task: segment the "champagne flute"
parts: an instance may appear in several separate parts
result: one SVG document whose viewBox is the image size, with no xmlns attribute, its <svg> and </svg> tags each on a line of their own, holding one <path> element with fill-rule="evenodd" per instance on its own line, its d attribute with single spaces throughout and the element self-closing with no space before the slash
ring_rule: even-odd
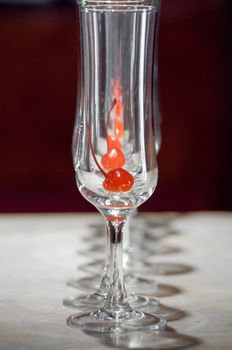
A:
<svg viewBox="0 0 232 350">
<path fill-rule="evenodd" d="M 124 260 L 125 267 L 128 261 L 133 260 L 133 265 L 137 265 L 135 259 L 130 259 L 133 255 L 143 257 L 153 256 L 156 251 L 154 248 L 145 246 L 143 243 L 140 248 L 135 236 L 143 236 L 144 229 L 148 227 L 138 215 L 137 209 L 135 209 L 133 215 L 133 221 L 135 225 L 130 225 L 131 220 L 130 219 L 125 233 L 124 246 L 125 257 Z M 159 15 L 160 11 L 160 2 L 155 0 L 154 4 L 156 8 L 155 28 L 153 45 L 152 80 L 152 95 L 153 113 L 155 133 L 155 144 L 156 152 L 158 153 L 161 143 L 160 118 L 159 107 L 158 84 L 157 50 L 158 44 Z M 84 104 L 83 89 L 78 88 L 78 103 L 77 114 L 74 127 L 72 148 L 74 167 L 77 161 L 78 124 L 80 123 L 80 118 Z M 149 289 L 154 290 L 154 286 L 158 286 L 154 280 L 137 276 L 130 270 L 130 266 L 128 266 L 129 270 L 125 277 L 129 284 L 138 286 L 138 290 L 143 291 Z M 101 286 L 97 291 L 97 295 L 106 296 L 108 276 L 107 277 L 109 263 L 107 255 Z M 78 289 L 83 285 L 93 284 L 93 277 L 86 277 L 80 280 L 73 278 L 68 281 L 68 285 Z M 93 271 L 95 275 L 94 282 L 98 284 L 99 276 L 95 274 L 98 273 L 102 266 L 101 261 L 96 260 L 90 263 L 90 266 L 84 266 L 88 270 Z M 122 88 L 119 76 L 112 83 L 114 97 L 120 101 L 122 98 L 121 94 Z M 103 248 L 102 245 L 97 244 L 89 248 L 88 252 L 102 252 Z M 120 136 L 120 131 L 119 129 L 116 135 L 109 135 L 108 140 L 112 142 L 118 141 L 116 136 Z M 64 302 L 67 305 L 71 303 L 74 307 L 74 304 L 78 305 L 78 301 L 75 302 L 74 298 L 70 298 Z M 129 238 L 130 234 L 129 230 L 133 230 L 134 241 L 132 245 Z M 117 115 L 120 119 L 120 111 L 123 107 L 122 104 L 118 104 Z M 83 74 L 80 74 L 81 78 L 81 83 L 78 87 L 83 85 Z M 81 26 L 86 26 L 83 22 L 80 17 Z M 140 265 L 145 266 L 140 258 Z M 119 70 L 118 63 L 117 65 L 117 73 Z M 93 301 L 93 296 L 91 296 L 91 301 Z M 78 252 L 82 254 L 84 252 Z M 87 48 L 88 43 L 86 45 Z"/>
<path fill-rule="evenodd" d="M 79 4 L 80 9 L 82 34 L 82 58 L 83 72 L 82 87 L 84 96 L 78 126 L 78 139 L 75 169 L 78 188 L 82 195 L 99 210 L 105 220 L 109 242 L 109 285 L 105 302 L 103 306 L 97 310 L 82 314 L 74 314 L 68 318 L 67 323 L 72 326 L 82 327 L 87 330 L 104 332 L 149 329 L 156 330 L 165 327 L 166 321 L 161 317 L 132 309 L 129 302 L 123 279 L 122 251 L 123 231 L 126 221 L 131 212 L 149 198 L 154 191 L 156 186 L 158 174 L 155 149 L 155 138 L 153 118 L 152 93 L 152 66 L 157 1 L 152 0 L 148 2 L 132 1 L 87 1 Z M 115 84 L 119 84 L 118 93 L 115 97 Z"/>
<path fill-rule="evenodd" d="M 122 98 L 122 86 L 120 78 L 120 56 L 117 48 L 115 54 L 114 70 L 116 71 L 115 79 L 111 78 L 110 87 L 112 90 L 113 96 L 117 101 L 117 105 L 111 110 L 107 112 L 106 131 L 107 135 L 107 150 L 111 150 L 113 144 L 120 151 L 121 143 L 127 143 L 121 136 L 124 131 L 121 121 L 123 111 L 125 107 Z M 158 98 L 157 69 L 157 40 L 158 22 L 160 7 L 159 1 L 154 2 L 156 14 L 154 21 L 154 33 L 152 45 L 151 55 L 153 55 L 150 70 L 152 78 L 151 82 L 152 86 L 152 101 L 155 135 L 155 143 L 156 151 L 159 146 L 161 138 L 160 129 Z M 106 297 L 109 280 L 109 256 L 107 252 L 107 258 L 103 271 L 102 280 L 100 286 L 94 294 L 66 298 L 63 305 L 76 307 L 80 306 L 80 303 L 98 303 L 101 299 Z M 92 45 L 96 51 L 94 57 L 96 57 L 101 48 L 107 45 L 106 38 L 98 36 L 95 43 L 92 37 L 87 37 L 92 30 L 93 23 L 88 20 L 84 21 L 82 15 L 80 15 L 80 21 L 82 28 L 83 39 L 86 49 Z M 81 116 L 85 107 L 84 106 L 84 89 L 78 88 L 78 102 L 77 115 L 74 127 L 73 138 L 73 156 L 74 168 L 77 163 L 78 130 L 81 123 Z M 154 290 L 156 283 L 154 280 L 137 276 L 129 270 L 125 277 L 132 289 L 134 285 L 138 287 L 138 291 Z M 68 285 L 78 289 L 89 284 L 98 283 L 99 277 L 94 271 L 95 277 L 86 277 L 80 280 L 75 278 L 68 280 Z M 137 306 L 143 305 L 148 302 L 154 305 L 158 303 L 156 298 L 150 298 L 140 295 L 130 294 L 129 297 L 133 304 Z M 103 164 L 109 168 L 110 161 L 114 163 L 120 159 L 120 155 L 118 154 L 110 159 L 110 152 L 106 153 L 103 157 L 102 155 Z M 96 260 L 91 263 L 90 270 L 93 268 L 97 270 L 97 274 L 101 268 Z M 135 35 L 136 25 L 136 20 L 133 24 L 134 28 L 126 38 L 130 40 Z M 124 240 L 125 264 L 128 258 L 128 250 L 126 247 L 126 240 Z M 135 55 L 138 51 L 136 45 L 134 49 L 131 53 L 131 57 L 135 60 Z M 110 123 L 112 124 L 112 118 L 111 114 L 113 114 L 115 119 L 112 126 L 113 130 L 110 130 Z M 80 87 L 84 85 L 83 78 L 84 74 L 81 74 L 81 82 Z M 125 236 L 129 238 L 129 226 L 127 223 L 127 231 Z M 91 61 L 93 57 L 90 57 L 90 63 L 92 67 L 97 62 Z M 120 28 L 117 28 L 115 33 L 119 32 Z M 133 61 L 130 65 L 131 69 L 133 68 Z M 146 251 L 146 257 L 150 253 Z M 100 64 L 97 69 L 102 68 Z M 106 236 L 109 242 L 109 235 Z M 128 8 L 129 12 L 133 8 Z M 85 73 L 90 75 L 90 71 Z M 129 145 L 124 145 L 125 149 Z M 137 6 L 135 2 L 134 7 Z M 85 61 L 88 59 L 84 57 Z"/>
</svg>

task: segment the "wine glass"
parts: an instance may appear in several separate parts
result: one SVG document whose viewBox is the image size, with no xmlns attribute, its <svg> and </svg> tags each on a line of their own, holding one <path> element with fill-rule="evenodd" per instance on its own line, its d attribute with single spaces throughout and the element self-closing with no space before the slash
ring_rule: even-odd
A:
<svg viewBox="0 0 232 350">
<path fill-rule="evenodd" d="M 153 113 L 155 132 L 156 135 L 155 142 L 156 151 L 159 146 L 161 138 L 160 129 L 158 98 L 157 69 L 157 35 L 160 4 L 156 0 L 155 5 L 156 9 L 155 28 L 153 45 L 152 74 L 152 95 Z M 90 271 L 94 268 L 103 270 L 102 280 L 100 286 L 95 293 L 88 295 L 66 298 L 63 305 L 76 307 L 80 305 L 80 303 L 98 303 L 102 298 L 106 298 L 109 279 L 109 268 L 108 253 L 107 255 L 107 259 L 104 267 L 98 264 L 98 261 L 91 262 Z M 123 111 L 122 92 L 122 85 L 118 74 L 116 79 L 112 79 L 111 86 L 114 98 L 118 101 L 116 106 L 110 112 L 115 114 L 117 124 L 115 129 L 116 133 L 107 134 L 107 149 L 118 143 L 117 148 L 121 147 L 120 142 L 123 142 L 121 135 L 123 131 L 120 127 L 120 119 Z M 78 101 L 79 105 L 77 109 L 77 115 L 74 128 L 73 137 L 73 161 L 75 166 L 77 162 L 78 127 L 84 107 L 83 89 L 78 88 Z M 137 285 L 139 292 L 150 289 L 154 290 L 156 283 L 154 280 L 137 276 L 135 272 L 127 271 L 125 278 L 131 286 Z M 148 299 L 148 297 L 132 294 L 130 292 L 129 297 L 135 306 L 139 306 L 149 302 L 149 303 L 157 305 L 158 301 L 155 297 Z M 68 281 L 68 285 L 78 289 L 89 284 L 93 284 L 93 277 L 86 277 L 80 280 L 73 278 Z M 125 257 L 124 262 L 126 264 L 128 257 L 129 250 L 126 246 L 127 238 L 124 242 Z M 98 48 L 96 43 L 94 44 L 98 50 L 105 45 L 104 39 L 100 39 Z M 110 120 L 110 113 L 107 113 L 106 127 L 108 132 Z M 104 155 L 103 161 L 108 161 L 107 165 L 109 169 L 109 152 Z M 95 276 L 94 283 L 98 283 L 99 279 L 99 275 L 94 272 Z M 91 31 L 91 25 L 80 21 L 83 27 L 89 26 L 89 30 Z M 150 254 L 154 254 L 152 248 L 150 252 L 146 250 L 145 254 L 146 258 Z M 129 226 L 127 223 L 127 229 L 124 236 L 129 237 Z M 112 158 L 110 162 L 115 162 L 115 160 L 120 159 L 120 155 Z M 119 72 L 118 58 L 116 57 L 117 61 L 115 70 Z M 93 248 L 102 251 L 102 246 L 98 246 Z M 83 86 L 83 75 L 82 73 L 80 86 Z M 90 44 L 87 42 L 86 47 Z"/>
<path fill-rule="evenodd" d="M 138 214 L 137 209 L 134 209 L 133 218 L 134 225 L 127 224 L 127 228 L 124 237 L 124 254 L 125 252 L 124 262 L 125 266 L 134 256 L 142 258 L 155 254 L 157 249 L 150 246 L 149 247 L 143 243 L 134 241 L 132 245 L 129 238 L 130 234 L 130 225 L 134 232 L 133 236 L 143 236 L 144 230 L 148 231 L 148 226 Z M 161 121 L 159 109 L 158 84 L 157 50 L 158 44 L 159 15 L 160 9 L 160 3 L 156 0 L 154 4 L 156 8 L 155 29 L 153 46 L 152 79 L 152 95 L 153 113 L 155 133 L 155 145 L 156 151 L 158 154 L 161 142 L 160 121 Z M 125 277 L 129 284 L 138 286 L 138 290 L 143 291 L 149 289 L 155 290 L 153 289 L 157 284 L 154 280 L 138 276 L 134 273 L 136 272 L 128 271 Z M 79 105 L 77 109 L 77 115 L 74 128 L 72 145 L 74 166 L 75 167 L 77 154 L 78 126 L 84 105 L 83 90 L 79 88 L 78 91 L 78 101 Z M 107 272 L 108 272 L 107 266 L 110 264 L 106 261 L 101 285 L 96 294 L 99 300 L 99 295 L 106 296 L 107 290 L 107 285 L 106 281 L 108 280 Z M 94 278 L 90 277 L 86 277 L 80 280 L 73 278 L 68 281 L 68 285 L 78 289 L 81 285 L 92 284 Z M 122 89 L 120 80 L 118 77 L 113 83 L 113 95 L 120 101 L 122 100 L 121 91 Z M 122 131 L 119 127 L 117 134 L 107 135 L 108 139 L 108 145 L 109 147 L 109 142 L 114 143 L 120 140 L 119 136 Z M 90 247 L 88 251 L 91 252 L 98 252 L 102 253 L 103 249 L 102 245 L 98 244 Z M 77 301 L 74 297 L 64 301 L 64 304 L 69 305 L 78 305 L 78 299 L 80 303 L 80 299 L 79 296 Z M 98 272 L 100 267 L 101 269 L 102 264 L 98 265 L 98 260 L 96 260 L 86 267 L 88 269 L 96 268 Z M 116 114 L 120 122 L 120 114 L 123 108 L 122 103 L 118 103 Z M 95 277 L 95 283 L 98 283 L 99 277 L 94 271 Z M 142 305 L 144 300 L 140 296 L 138 305 L 142 303 Z M 83 86 L 83 73 L 81 76 L 82 80 L 80 86 Z M 94 298 L 91 294 L 90 300 L 94 303 Z M 142 260 L 140 259 L 140 265 L 144 266 L 147 264 L 142 264 Z M 136 263 L 136 259 L 132 259 L 135 266 Z M 119 70 L 118 64 L 116 70 Z M 82 26 L 84 25 L 82 21 Z"/>
<path fill-rule="evenodd" d="M 152 93 L 152 77 L 156 15 L 156 7 L 157 1 L 153 0 L 148 2 L 126 1 L 92 1 L 79 4 L 82 38 L 82 65 L 83 69 L 82 90 L 83 101 L 78 123 L 78 138 L 75 169 L 78 188 L 82 195 L 99 210 L 105 220 L 109 242 L 109 284 L 105 304 L 97 310 L 88 313 L 71 315 L 66 322 L 72 326 L 77 326 L 92 331 L 124 331 L 144 329 L 162 329 L 166 323 L 164 319 L 155 315 L 132 309 L 129 303 L 123 279 L 122 248 L 124 226 L 130 213 L 150 197 L 156 186 L 158 174 L 155 149 L 155 138 L 153 118 Z"/>
</svg>

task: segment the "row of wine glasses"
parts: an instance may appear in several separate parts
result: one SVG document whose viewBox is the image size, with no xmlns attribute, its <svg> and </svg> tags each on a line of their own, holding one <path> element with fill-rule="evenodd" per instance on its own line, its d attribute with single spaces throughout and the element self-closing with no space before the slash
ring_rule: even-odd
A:
<svg viewBox="0 0 232 350">
<path fill-rule="evenodd" d="M 99 210 L 105 221 L 107 241 L 107 260 L 100 289 L 93 294 L 81 296 L 77 299 L 64 301 L 65 305 L 87 304 L 91 311 L 71 315 L 68 319 L 68 325 L 81 327 L 88 331 L 111 332 L 138 330 L 161 330 L 167 325 L 165 319 L 152 313 L 141 311 L 141 305 L 153 305 L 158 306 L 159 302 L 156 298 L 150 298 L 134 293 L 127 293 L 124 283 L 123 268 L 123 238 L 128 219 L 142 203 L 149 199 L 156 187 L 158 174 L 155 145 L 159 144 L 159 134 L 156 130 L 160 123 L 155 115 L 158 111 L 157 86 L 155 57 L 156 53 L 159 1 L 155 0 L 142 1 L 95 1 L 78 3 L 81 32 L 81 88 L 78 100 L 78 113 L 74 133 L 74 162 L 77 185 L 82 195 Z M 95 310 L 95 305 L 101 305 Z"/>
</svg>

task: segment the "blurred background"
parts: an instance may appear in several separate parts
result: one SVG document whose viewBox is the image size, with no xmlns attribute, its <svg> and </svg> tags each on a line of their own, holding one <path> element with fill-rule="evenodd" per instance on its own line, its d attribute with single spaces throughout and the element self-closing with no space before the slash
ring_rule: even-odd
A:
<svg viewBox="0 0 232 350">
<path fill-rule="evenodd" d="M 77 84 L 77 48 L 79 44 L 75 1 L 19 1 L 0 1 L 0 212 L 96 211 L 97 210 L 81 196 L 76 187 L 71 155 L 71 142 L 75 111 Z M 231 110 L 232 105 L 231 64 L 232 55 L 231 36 L 231 0 L 162 0 L 159 48 L 159 75 L 160 103 L 162 118 L 162 147 L 158 158 L 159 168 L 159 180 L 156 192 L 140 209 L 151 211 L 174 210 L 180 211 L 199 210 L 232 210 L 232 203 Z"/>
</svg>

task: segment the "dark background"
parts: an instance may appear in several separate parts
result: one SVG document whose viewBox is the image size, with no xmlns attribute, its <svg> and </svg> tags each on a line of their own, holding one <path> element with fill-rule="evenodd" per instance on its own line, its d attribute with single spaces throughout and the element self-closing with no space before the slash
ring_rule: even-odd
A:
<svg viewBox="0 0 232 350">
<path fill-rule="evenodd" d="M 75 111 L 77 83 L 77 58 L 78 36 L 75 3 L 71 1 L 55 1 L 48 3 L 44 0 L 42 5 L 8 4 L 0 5 L 0 212 L 67 211 L 96 210 L 79 193 L 76 187 L 71 156 L 71 142 Z M 163 118 L 162 129 L 162 147 L 158 158 L 159 166 L 159 180 L 156 193 L 141 207 L 145 210 L 232 210 L 231 161 L 231 86 L 231 0 L 162 0 L 159 51 L 159 78 L 161 113 Z"/>
</svg>

